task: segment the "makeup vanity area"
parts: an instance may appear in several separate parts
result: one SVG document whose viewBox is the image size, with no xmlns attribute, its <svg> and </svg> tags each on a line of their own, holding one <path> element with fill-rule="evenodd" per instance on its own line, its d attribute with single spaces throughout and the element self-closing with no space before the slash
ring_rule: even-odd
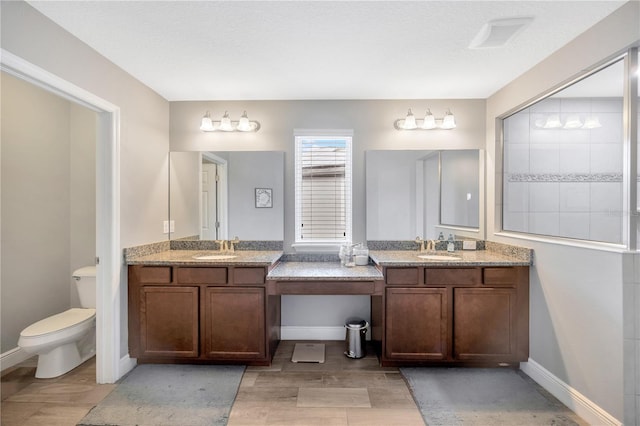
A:
<svg viewBox="0 0 640 426">
<path fill-rule="evenodd" d="M 420 244 L 405 238 L 389 238 L 385 225 L 376 229 L 376 220 L 386 224 L 386 215 L 395 213 L 377 210 L 366 218 L 371 260 L 367 266 L 346 267 L 335 261 L 311 262 L 306 258 L 283 253 L 282 246 L 272 240 L 240 241 L 231 252 L 217 241 L 173 241 L 149 251 L 127 253 L 129 281 L 129 354 L 143 363 L 241 363 L 249 365 L 269 365 L 281 336 L 281 297 L 287 295 L 358 295 L 370 297 L 371 337 L 383 366 L 420 365 L 506 365 L 528 360 L 529 292 L 529 269 L 532 259 L 530 250 L 477 240 L 471 245 L 475 250 L 462 250 L 462 241 L 457 241 L 455 253 L 444 252 L 442 244 L 436 244 L 436 251 L 423 252 Z M 374 185 L 367 182 L 367 212 L 387 194 L 368 192 Z M 434 219 L 426 216 L 417 227 L 421 235 Z M 414 208 L 423 209 L 429 200 L 409 200 Z M 367 164 L 376 165 L 376 158 L 367 156 Z M 417 228 L 410 228 L 403 236 L 415 234 Z M 402 192 L 389 187 L 396 197 Z M 228 235 L 235 235 L 230 222 Z M 424 190 L 409 189 L 428 195 Z"/>
</svg>

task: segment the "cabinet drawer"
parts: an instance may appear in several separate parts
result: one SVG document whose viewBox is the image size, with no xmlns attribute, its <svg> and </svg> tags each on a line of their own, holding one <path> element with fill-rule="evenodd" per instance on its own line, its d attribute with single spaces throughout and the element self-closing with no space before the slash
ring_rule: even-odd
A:
<svg viewBox="0 0 640 426">
<path fill-rule="evenodd" d="M 503 267 L 505 268 L 494 267 L 489 268 L 484 268 L 483 273 L 483 283 L 486 285 L 515 285 L 517 278 L 517 272 L 515 268 Z"/>
<path fill-rule="evenodd" d="M 425 271 L 425 284 L 430 285 L 475 285 L 481 283 L 481 268 L 427 268 Z"/>
<path fill-rule="evenodd" d="M 143 284 L 150 283 L 171 283 L 172 279 L 172 267 L 168 266 L 142 266 L 136 269 L 137 276 L 138 278 L 138 282 Z"/>
<path fill-rule="evenodd" d="M 419 269 L 414 267 L 403 268 L 399 267 L 395 267 L 391 268 L 386 268 L 385 274 L 386 276 L 386 284 L 391 285 L 418 285 L 419 281 Z"/>
<path fill-rule="evenodd" d="M 233 284 L 264 284 L 266 275 L 265 268 L 261 267 L 236 267 L 233 271 Z"/>
<path fill-rule="evenodd" d="M 226 284 L 228 281 L 228 272 L 226 267 L 188 267 L 182 268 L 177 268 L 177 277 L 178 283 L 195 284 Z"/>
</svg>

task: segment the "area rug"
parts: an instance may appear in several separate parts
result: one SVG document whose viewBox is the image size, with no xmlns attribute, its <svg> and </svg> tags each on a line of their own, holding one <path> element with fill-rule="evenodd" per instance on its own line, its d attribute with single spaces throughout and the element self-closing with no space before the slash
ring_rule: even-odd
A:
<svg viewBox="0 0 640 426">
<path fill-rule="evenodd" d="M 189 426 L 212 425 L 226 425 L 244 370 L 245 366 L 203 365 L 172 365 L 144 364 L 138 366 L 126 376 L 110 394 L 87 414 L 78 424 L 82 426 L 110 425 L 127 426 L 149 426 L 172 425 Z"/>
<path fill-rule="evenodd" d="M 521 372 L 512 369 L 486 368 L 400 368 L 401 372 L 408 384 L 425 422 L 428 426 L 479 425 L 485 426 L 494 425 L 587 425 L 583 420 Z"/>
</svg>

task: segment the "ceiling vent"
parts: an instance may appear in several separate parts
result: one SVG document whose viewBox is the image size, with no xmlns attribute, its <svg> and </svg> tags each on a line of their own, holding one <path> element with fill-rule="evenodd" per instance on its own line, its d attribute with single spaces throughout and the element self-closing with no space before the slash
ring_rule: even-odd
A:
<svg viewBox="0 0 640 426">
<path fill-rule="evenodd" d="M 517 18 L 511 18 L 492 20 L 485 24 L 469 45 L 469 49 L 501 48 L 505 46 L 529 25 L 533 21 L 533 17 L 519 17 Z"/>
</svg>

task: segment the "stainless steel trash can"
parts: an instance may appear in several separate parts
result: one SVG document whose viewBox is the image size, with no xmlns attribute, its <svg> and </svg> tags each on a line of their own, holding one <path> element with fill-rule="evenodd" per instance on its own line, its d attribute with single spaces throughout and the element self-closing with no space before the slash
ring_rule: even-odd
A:
<svg viewBox="0 0 640 426">
<path fill-rule="evenodd" d="M 369 326 L 367 321 L 357 318 L 351 318 L 346 321 L 345 327 L 346 331 L 346 349 L 344 353 L 347 357 L 354 358 L 363 358 L 366 354 L 366 333 Z"/>
</svg>

